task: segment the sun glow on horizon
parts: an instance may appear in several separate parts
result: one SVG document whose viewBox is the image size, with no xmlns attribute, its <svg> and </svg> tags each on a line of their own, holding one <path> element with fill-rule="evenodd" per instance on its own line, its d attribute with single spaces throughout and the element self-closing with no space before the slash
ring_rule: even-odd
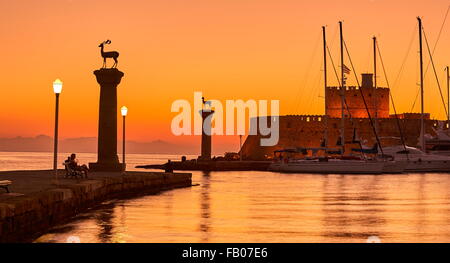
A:
<svg viewBox="0 0 450 263">
<path fill-rule="evenodd" d="M 130 140 L 149 141 L 160 139 L 175 142 L 197 142 L 198 137 L 176 137 L 171 134 L 170 123 L 175 114 L 170 111 L 171 103 L 178 99 L 191 100 L 195 91 L 201 91 L 206 97 L 224 102 L 228 99 L 280 100 L 280 114 L 324 114 L 324 101 L 321 29 L 326 24 L 328 43 L 336 68 L 339 60 L 338 21 L 344 20 L 344 36 L 358 74 L 373 71 L 372 37 L 377 36 L 398 112 L 418 112 L 420 107 L 418 98 L 417 15 L 422 17 L 427 38 L 432 50 L 439 37 L 433 57 L 444 96 L 446 98 L 445 66 L 450 64 L 450 50 L 443 48 L 450 45 L 450 20 L 441 27 L 450 2 L 442 0 L 430 1 L 421 0 L 405 1 L 371 0 L 321 1 L 258 1 L 254 0 L 236 1 L 173 0 L 133 1 L 65 1 L 45 0 L 41 1 L 0 1 L 0 41 L 2 45 L 2 84 L 1 106 L 9 110 L 0 112 L 0 137 L 52 135 L 54 102 L 49 86 L 57 76 L 64 80 L 64 90 L 60 99 L 60 137 L 95 137 L 97 133 L 99 89 L 92 72 L 103 64 L 98 46 L 104 40 L 111 39 L 113 44 L 105 46 L 105 51 L 120 51 L 118 68 L 125 73 L 118 90 L 118 105 L 128 105 L 134 112 L 127 117 L 127 135 Z M 425 108 L 433 118 L 446 119 L 433 71 L 424 43 L 424 64 L 428 68 L 425 80 Z M 330 60 L 328 74 L 329 85 L 338 85 Z M 385 87 L 386 83 L 382 68 L 378 65 L 378 86 Z M 235 142 L 236 138 L 217 137 L 218 143 Z M 354 77 L 350 75 L 349 84 L 356 84 Z"/>
</svg>

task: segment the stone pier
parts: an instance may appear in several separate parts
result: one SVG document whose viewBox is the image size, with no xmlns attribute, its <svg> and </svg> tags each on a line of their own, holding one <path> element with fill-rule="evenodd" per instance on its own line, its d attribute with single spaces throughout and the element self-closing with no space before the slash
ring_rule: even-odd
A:
<svg viewBox="0 0 450 263">
<path fill-rule="evenodd" d="M 98 172 L 89 174 L 93 179 L 68 179 L 60 178 L 58 184 L 55 184 L 52 170 L 41 170 L 37 171 L 10 171 L 0 172 L 0 179 L 5 180 L 10 180 L 14 183 L 10 186 L 11 193 L 6 193 L 0 189 L 0 242 L 29 242 L 48 231 L 52 227 L 66 222 L 79 213 L 108 199 L 117 198 L 139 196 L 158 193 L 159 191 L 183 187 L 190 187 L 192 183 L 191 174 L 187 173 L 130 172 L 123 174 L 119 172 Z"/>
</svg>

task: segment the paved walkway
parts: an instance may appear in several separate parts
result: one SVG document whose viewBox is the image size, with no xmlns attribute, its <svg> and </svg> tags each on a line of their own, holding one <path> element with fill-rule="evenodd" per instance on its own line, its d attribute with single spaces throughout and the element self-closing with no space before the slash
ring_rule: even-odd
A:
<svg viewBox="0 0 450 263">
<path fill-rule="evenodd" d="M 55 184 L 55 178 L 53 170 L 30 170 L 26 171 L 0 171 L 0 180 L 8 180 L 12 181 L 12 185 L 9 186 L 10 194 L 8 194 L 2 189 L 0 189 L 0 202 L 19 196 L 28 195 L 35 193 L 77 184 L 84 182 L 92 182 L 96 180 L 114 176 L 120 176 L 121 172 L 96 172 L 90 173 L 88 179 L 82 179 L 64 178 L 65 172 L 64 170 L 58 170 L 59 180 L 58 178 L 59 186 Z M 126 172 L 127 175 L 149 174 L 149 172 Z"/>
</svg>

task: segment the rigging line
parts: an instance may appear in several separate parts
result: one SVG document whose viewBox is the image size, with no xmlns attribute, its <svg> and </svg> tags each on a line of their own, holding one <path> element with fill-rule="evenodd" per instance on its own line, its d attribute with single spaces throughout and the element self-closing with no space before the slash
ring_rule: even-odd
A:
<svg viewBox="0 0 450 263">
<path fill-rule="evenodd" d="M 335 66 L 334 61 L 329 48 L 327 44 L 327 52 L 329 56 L 331 62 L 335 75 L 338 82 L 338 86 L 341 86 L 340 79 Z"/>
<path fill-rule="evenodd" d="M 448 7 L 439 31 L 438 36 L 435 43 L 433 48 L 432 55 L 434 55 L 436 49 L 445 25 L 448 15 L 450 11 L 450 4 Z M 415 106 L 418 96 L 420 92 L 420 88 L 418 88 L 418 92 L 417 93 L 412 107 L 411 110 L 412 111 Z M 431 60 L 429 60 L 425 70 L 424 76 L 426 76 L 426 75 L 428 71 Z M 423 26 L 422 27 L 423 29 Z M 429 47 L 428 48 L 429 50 Z"/>
<path fill-rule="evenodd" d="M 391 92 L 389 92 L 390 97 L 392 104 L 396 120 L 397 125 L 399 130 L 400 135 L 402 144 L 406 153 L 406 156 L 409 161 L 409 158 L 407 150 L 406 145 L 404 138 L 403 131 L 401 127 L 400 121 L 398 117 L 397 111 L 395 106 L 394 99 Z M 378 40 L 376 40 L 376 46 L 382 67 L 387 87 L 390 91 L 390 86 L 385 67 L 384 63 L 380 49 L 378 42 Z"/>
<path fill-rule="evenodd" d="M 435 76 L 439 90 L 439 91 L 443 105 L 446 116 L 448 116 L 448 113 L 447 108 L 445 104 L 445 102 L 442 91 L 437 73 L 435 67 L 434 61 L 431 53 L 430 50 L 428 43 L 427 37 L 424 29 L 422 25 L 422 30 L 424 34 L 424 37 L 427 48 L 430 58 L 430 59 Z"/>
<path fill-rule="evenodd" d="M 299 107 L 301 103 L 301 100 L 302 86 L 304 87 L 307 86 L 309 78 L 308 77 L 310 72 L 311 66 L 317 53 L 318 47 L 322 34 L 320 31 L 320 33 L 315 44 L 314 49 L 309 60 L 308 67 L 303 78 L 303 85 L 302 85 L 300 83 L 299 88 L 294 99 L 294 103 L 297 102 L 294 113 L 295 112 L 297 112 Z"/>
<path fill-rule="evenodd" d="M 417 89 L 416 95 L 411 108 L 410 112 L 413 112 L 419 95 L 421 90 L 421 88 L 420 87 L 417 87 Z M 418 65 L 416 65 L 416 82 L 415 80 L 416 86 L 418 86 L 419 86 L 418 81 L 419 81 L 417 75 L 418 75 L 417 70 Z M 419 63 L 417 60 L 417 64 L 419 64 Z M 418 60 L 420 59 L 416 59 Z"/>
<path fill-rule="evenodd" d="M 335 66 L 334 61 L 333 59 L 329 48 L 327 44 L 327 49 L 330 60 L 335 74 L 336 78 L 338 82 L 339 87 L 342 87 L 341 84 L 339 76 Z M 345 97 L 344 95 L 344 107 L 346 111 L 347 109 L 348 116 L 351 124 L 353 128 L 357 127 L 355 126 L 351 112 Z M 361 148 L 362 150 L 362 145 Z M 345 143 L 344 141 L 343 143 Z M 325 95 L 326 97 L 326 94 Z"/>
<path fill-rule="evenodd" d="M 338 82 L 339 87 L 342 87 L 341 84 L 339 76 L 337 71 L 329 48 L 327 44 L 326 49 L 327 47 L 327 52 L 329 56 L 332 66 L 334 72 L 337 80 Z M 344 106 L 347 111 L 350 122 L 353 128 L 355 128 L 356 127 L 351 113 L 347 102 L 345 96 L 344 97 Z M 360 142 L 360 147 L 362 150 L 362 146 Z M 344 142 L 341 143 L 345 143 L 345 140 Z M 326 94 L 325 95 L 326 97 Z"/>
<path fill-rule="evenodd" d="M 350 63 L 358 85 L 361 95 L 364 104 L 368 115 L 369 120 L 376 138 L 378 144 L 380 148 L 382 154 L 384 157 L 384 154 L 382 146 L 374 125 L 373 120 L 370 114 L 364 95 L 362 91 L 361 86 L 357 77 L 356 71 L 353 64 L 350 54 L 345 41 L 344 42 L 344 46 Z"/>
<path fill-rule="evenodd" d="M 352 126 L 354 130 L 356 130 L 356 126 L 349 107 L 345 95 L 344 98 L 344 102 L 345 108 L 347 111 L 351 126 Z M 360 138 L 359 139 L 359 146 L 362 151 L 363 150 L 363 146 L 362 146 Z M 361 156 L 365 159 L 367 159 L 364 153 L 361 151 Z M 345 144 L 345 138 L 343 143 Z"/>
<path fill-rule="evenodd" d="M 333 47 L 336 41 L 339 30 L 339 26 L 336 25 L 335 28 L 334 32 L 332 36 L 331 41 L 327 41 L 327 46 L 329 42 L 330 44 L 330 46 Z"/>
<path fill-rule="evenodd" d="M 417 88 L 417 90 L 415 98 L 412 106 L 410 112 L 413 112 L 414 110 L 414 108 L 416 104 L 418 97 L 420 93 L 420 88 Z"/>
<path fill-rule="evenodd" d="M 337 71 L 329 48 L 327 44 L 326 49 L 327 47 L 327 52 L 329 56 L 336 78 L 338 82 L 339 87 L 342 87 L 341 84 L 339 76 Z M 344 107 L 347 111 L 350 122 L 353 128 L 355 128 L 356 127 L 351 113 L 347 102 L 345 96 L 344 97 Z M 359 145 L 362 150 L 362 147 L 361 142 Z M 341 143 L 344 143 L 345 145 L 345 141 Z M 326 97 L 326 94 L 325 95 Z"/>
<path fill-rule="evenodd" d="M 416 34 L 416 28 L 414 25 L 414 29 L 412 33 L 410 41 L 408 46 L 407 51 L 401 65 L 400 69 L 394 82 L 394 87 L 396 87 L 401 75 L 402 75 L 406 63 L 408 58 L 411 51 L 412 45 L 414 41 Z"/>
<path fill-rule="evenodd" d="M 394 82 L 394 83 L 393 87 L 397 87 L 405 68 L 406 63 L 409 56 L 410 55 L 413 43 L 416 36 L 416 27 L 414 26 L 411 36 L 411 38 L 408 45 L 407 52 L 406 52 L 401 65 L 398 73 Z M 418 93 L 416 95 L 416 97 L 413 102 L 413 105 L 410 112 L 412 112 L 414 108 L 416 100 L 417 100 Z M 417 89 L 417 93 L 418 92 L 421 90 L 419 89 Z"/>
<path fill-rule="evenodd" d="M 305 97 L 307 100 L 308 101 L 304 103 L 301 105 L 305 105 L 309 103 L 308 108 L 308 110 L 311 110 L 311 106 L 314 99 L 315 93 L 317 92 L 319 83 L 318 84 L 318 80 L 320 83 L 320 79 L 322 71 L 323 70 L 318 70 L 317 69 L 316 74 L 313 75 L 313 72 L 311 73 L 312 77 L 310 78 L 308 91 L 309 91 Z M 320 68 L 324 67 L 323 66 L 323 62 L 321 62 Z M 310 112 L 308 112 L 308 114 L 313 114 Z"/>
<path fill-rule="evenodd" d="M 433 48 L 432 55 L 434 55 L 436 49 L 445 25 L 450 9 L 450 5 L 449 5 L 445 15 L 437 38 Z M 431 61 L 429 61 L 427 65 L 426 71 L 425 72 L 425 76 L 428 69 Z M 424 31 L 424 27 L 422 26 L 423 31 Z"/>
<path fill-rule="evenodd" d="M 314 115 L 314 111 L 315 112 L 313 107 L 317 104 L 314 104 L 317 102 L 320 95 L 320 88 L 318 88 L 319 86 L 320 85 L 322 72 L 320 71 L 318 71 L 313 81 L 312 88 L 313 91 L 309 100 L 309 104 L 308 109 L 312 111 L 312 112 L 309 114 Z M 322 64 L 321 67 L 323 66 Z"/>
<path fill-rule="evenodd" d="M 308 111 L 312 110 L 312 107 L 314 102 L 315 96 L 317 89 L 315 89 L 319 86 L 320 82 L 321 73 L 320 69 L 314 77 L 312 81 L 311 87 L 311 91 L 308 95 L 308 101 L 304 104 L 308 104 Z M 306 113 L 309 114 L 313 115 L 313 113 L 309 112 Z"/>
</svg>

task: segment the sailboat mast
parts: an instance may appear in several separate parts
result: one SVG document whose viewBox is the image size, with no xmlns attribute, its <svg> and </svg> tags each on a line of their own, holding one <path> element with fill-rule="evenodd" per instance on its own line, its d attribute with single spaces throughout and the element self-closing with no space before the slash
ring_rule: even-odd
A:
<svg viewBox="0 0 450 263">
<path fill-rule="evenodd" d="M 421 103 L 421 121 L 420 142 L 422 151 L 426 151 L 425 146 L 425 138 L 424 133 L 425 135 L 424 116 L 424 93 L 423 72 L 423 60 L 422 39 L 422 21 L 420 17 L 417 17 L 418 21 L 419 31 L 419 43 L 420 63 L 420 83 Z"/>
<path fill-rule="evenodd" d="M 339 21 L 340 35 L 340 49 L 341 69 L 341 85 L 340 89 L 341 103 L 341 135 L 342 153 L 346 152 L 345 151 L 345 114 L 344 110 L 345 106 L 345 87 L 344 56 L 343 35 L 342 21 Z"/>
<path fill-rule="evenodd" d="M 448 129 L 449 127 L 450 129 L 450 82 L 449 84 L 450 79 L 449 66 L 446 66 L 446 71 L 447 89 L 447 110 L 448 108 L 447 115 L 447 125 L 449 125 Z"/>
<path fill-rule="evenodd" d="M 326 97 L 327 83 L 327 49 L 326 34 L 326 30 L 325 26 L 322 27 L 323 35 L 323 56 L 324 62 L 323 60 L 324 66 L 324 84 L 325 104 L 325 137 L 325 147 L 327 147 L 328 143 L 328 114 L 326 109 L 327 105 Z"/>
<path fill-rule="evenodd" d="M 374 58 L 373 56 L 374 62 L 374 77 L 373 75 L 374 81 L 374 86 L 375 104 L 375 108 L 374 106 L 375 114 L 374 113 L 375 120 L 375 131 L 378 132 L 378 102 L 379 104 L 377 89 L 377 55 L 376 48 L 377 40 L 375 36 L 373 38 L 373 50 Z"/>
</svg>

